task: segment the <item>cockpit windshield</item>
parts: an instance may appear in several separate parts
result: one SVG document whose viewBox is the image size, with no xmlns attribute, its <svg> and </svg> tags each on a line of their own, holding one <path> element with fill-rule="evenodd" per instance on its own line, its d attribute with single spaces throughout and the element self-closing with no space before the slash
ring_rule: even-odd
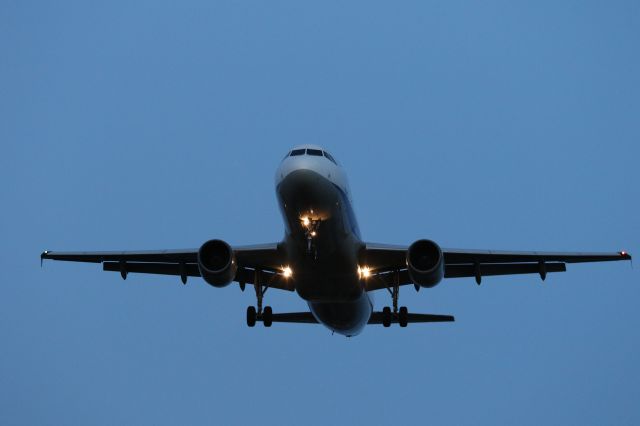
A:
<svg viewBox="0 0 640 426">
<path fill-rule="evenodd" d="M 325 157 L 335 164 L 337 165 L 337 162 L 335 160 L 328 152 L 324 151 L 323 152 Z"/>
<path fill-rule="evenodd" d="M 311 156 L 324 157 L 333 163 L 337 165 L 336 161 L 328 152 L 318 149 L 306 148 L 308 149 L 295 149 L 290 152 L 287 156 L 298 156 L 307 155 Z"/>
</svg>

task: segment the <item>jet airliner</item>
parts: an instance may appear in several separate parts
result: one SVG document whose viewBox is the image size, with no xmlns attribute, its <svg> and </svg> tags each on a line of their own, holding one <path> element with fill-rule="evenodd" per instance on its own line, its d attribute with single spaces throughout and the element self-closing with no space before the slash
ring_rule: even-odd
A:
<svg viewBox="0 0 640 426">
<path fill-rule="evenodd" d="M 443 248 L 430 239 L 420 239 L 407 246 L 367 242 L 362 239 L 352 204 L 351 193 L 344 170 L 330 153 L 318 146 L 304 144 L 289 151 L 280 164 L 275 176 L 276 195 L 284 223 L 284 238 L 279 242 L 246 246 L 233 246 L 219 239 L 210 239 L 198 248 L 181 250 L 69 252 L 43 251 L 40 259 L 101 263 L 105 271 L 119 272 L 124 280 L 130 272 L 179 276 L 184 285 L 189 277 L 200 277 L 213 287 L 224 287 L 235 281 L 243 291 L 248 284 L 256 291 L 256 306 L 248 306 L 246 313 L 247 326 L 252 327 L 259 321 L 268 328 L 275 322 L 304 323 L 320 323 L 332 331 L 347 336 L 358 335 L 367 324 L 382 324 L 385 328 L 395 323 L 404 328 L 410 323 L 447 322 L 454 321 L 454 316 L 408 312 L 406 306 L 398 307 L 399 288 L 404 285 L 413 285 L 416 290 L 434 287 L 446 278 L 473 277 L 478 285 L 485 276 L 520 274 L 538 274 L 543 281 L 548 273 L 566 271 L 566 263 L 631 260 L 631 256 L 625 251 L 604 253 L 470 250 Z M 274 313 L 270 306 L 263 306 L 263 296 L 270 288 L 294 292 L 307 302 L 309 312 Z M 374 311 L 371 291 L 386 289 L 391 296 L 392 306 L 386 306 L 380 311 Z"/>
</svg>

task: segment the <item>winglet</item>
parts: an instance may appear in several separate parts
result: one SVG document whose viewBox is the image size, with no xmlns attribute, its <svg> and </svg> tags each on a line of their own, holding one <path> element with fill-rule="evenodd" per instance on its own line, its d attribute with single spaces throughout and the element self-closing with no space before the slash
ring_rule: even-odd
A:
<svg viewBox="0 0 640 426">
<path fill-rule="evenodd" d="M 620 256 L 621 256 L 622 260 L 629 260 L 631 265 L 632 270 L 633 268 L 633 263 L 632 256 L 627 252 L 623 250 L 619 252 Z"/>
</svg>

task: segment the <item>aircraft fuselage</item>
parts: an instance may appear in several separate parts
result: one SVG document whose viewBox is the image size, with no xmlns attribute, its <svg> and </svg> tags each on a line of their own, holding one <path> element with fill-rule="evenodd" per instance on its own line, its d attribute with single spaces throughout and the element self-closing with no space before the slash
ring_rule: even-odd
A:
<svg viewBox="0 0 640 426">
<path fill-rule="evenodd" d="M 371 299 L 366 291 L 358 269 L 358 252 L 362 244 L 358 226 L 351 202 L 350 193 L 345 173 L 339 165 L 322 155 L 321 147 L 305 146 L 312 152 L 320 152 L 319 156 L 305 154 L 288 156 L 283 160 L 276 174 L 276 192 L 285 227 L 284 248 L 291 267 L 297 293 L 307 302 L 310 310 L 318 321 L 333 331 L 348 336 L 357 335 L 367 323 L 373 308 Z"/>
</svg>

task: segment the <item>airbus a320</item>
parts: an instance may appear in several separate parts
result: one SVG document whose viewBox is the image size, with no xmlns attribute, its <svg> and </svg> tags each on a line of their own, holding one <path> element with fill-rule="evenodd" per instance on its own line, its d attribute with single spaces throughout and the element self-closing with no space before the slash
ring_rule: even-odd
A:
<svg viewBox="0 0 640 426">
<path fill-rule="evenodd" d="M 630 260 L 631 256 L 624 251 L 603 253 L 469 250 L 441 248 L 435 241 L 420 239 L 407 246 L 393 245 L 366 242 L 362 239 L 352 205 L 351 193 L 344 170 L 330 153 L 318 146 L 304 145 L 290 150 L 280 164 L 275 176 L 276 195 L 284 223 L 284 236 L 281 241 L 265 244 L 245 246 L 233 246 L 219 239 L 210 239 L 198 248 L 185 250 L 68 252 L 44 251 L 40 259 L 101 263 L 105 271 L 119 272 L 124 280 L 130 272 L 179 276 L 184 285 L 189 277 L 201 277 L 213 287 L 224 287 L 235 281 L 243 291 L 248 284 L 255 289 L 257 304 L 246 309 L 246 323 L 251 328 L 259 321 L 268 328 L 275 322 L 302 323 L 320 323 L 332 331 L 347 336 L 358 335 L 367 324 L 382 324 L 385 328 L 395 323 L 404 328 L 410 323 L 445 322 L 455 321 L 453 316 L 409 312 L 405 306 L 398 307 L 399 288 L 404 285 L 413 285 L 416 290 L 433 287 L 448 278 L 471 277 L 479 284 L 484 276 L 520 274 L 538 274 L 543 281 L 548 273 L 565 271 L 568 263 Z M 308 303 L 309 312 L 274 313 L 270 306 L 263 306 L 263 297 L 268 288 L 295 292 Z M 371 291 L 387 289 L 393 304 L 375 312 Z"/>
</svg>

